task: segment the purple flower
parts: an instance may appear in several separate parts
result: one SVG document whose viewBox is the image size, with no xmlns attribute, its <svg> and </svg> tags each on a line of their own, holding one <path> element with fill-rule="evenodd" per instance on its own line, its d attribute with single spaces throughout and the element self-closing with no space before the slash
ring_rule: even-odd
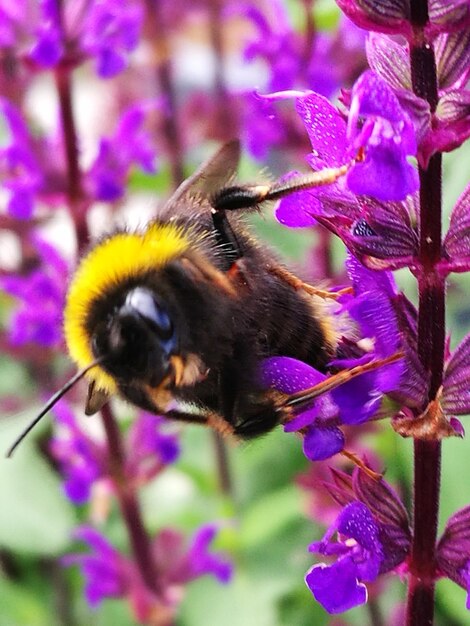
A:
<svg viewBox="0 0 470 626">
<path fill-rule="evenodd" d="M 155 476 L 168 464 L 175 462 L 179 456 L 180 450 L 178 439 L 175 434 L 165 432 L 165 423 L 168 427 L 168 421 L 161 417 L 142 412 L 135 418 L 128 434 L 126 443 L 128 450 L 126 465 L 127 475 L 139 481 L 147 481 Z"/>
<path fill-rule="evenodd" d="M 330 394 L 324 394 L 316 399 L 313 405 L 309 404 L 307 408 L 299 411 L 284 427 L 286 432 L 298 431 L 302 429 L 304 433 L 303 450 L 308 459 L 316 461 L 329 458 L 343 449 L 344 445 L 344 436 L 338 425 L 339 420 L 338 416 L 339 408 L 331 399 Z M 295 359 L 284 357 L 273 357 L 267 359 L 263 362 L 262 381 L 265 386 L 272 387 L 286 394 L 290 394 L 305 390 L 322 382 L 326 379 L 326 375 L 319 372 L 309 365 Z"/>
<path fill-rule="evenodd" d="M 402 503 L 388 484 L 383 480 L 377 480 L 368 476 L 363 470 L 355 468 L 352 478 L 336 469 L 333 473 L 334 483 L 324 485 L 335 500 L 344 507 L 336 520 L 329 529 L 322 540 L 311 545 L 309 550 L 327 556 L 337 556 L 337 561 L 330 565 L 321 564 L 313 566 L 306 576 L 306 583 L 316 598 L 329 613 L 340 613 L 367 601 L 367 590 L 364 583 L 373 582 L 381 574 L 391 571 L 404 562 L 409 551 L 411 542 L 408 517 Z M 337 533 L 337 541 L 332 540 Z"/>
<path fill-rule="evenodd" d="M 391 88 L 375 74 L 369 71 L 362 75 L 356 82 L 353 88 L 347 126 L 337 111 L 326 100 L 315 94 L 309 94 L 297 100 L 297 110 L 303 121 L 312 145 L 313 153 L 308 159 L 313 168 L 336 167 L 347 162 L 362 148 L 366 149 L 364 161 L 355 164 L 346 176 L 347 190 L 343 190 L 343 198 L 348 190 L 359 195 L 367 195 L 383 201 L 393 201 L 402 200 L 418 188 L 418 179 L 416 171 L 407 161 L 407 156 L 416 152 L 413 126 L 407 113 L 403 110 Z M 337 194 L 341 187 L 337 184 L 333 189 Z"/>
<path fill-rule="evenodd" d="M 6 99 L 0 97 L 0 115 L 6 128 L 6 136 L 2 141 L 0 148 L 0 179 L 4 188 L 8 191 L 9 195 L 7 209 L 12 216 L 19 219 L 27 219 L 31 217 L 33 211 L 34 195 L 40 188 L 42 184 L 42 174 L 33 151 L 28 129 L 18 110 Z"/>
<path fill-rule="evenodd" d="M 171 587 L 178 585 L 183 585 L 199 577 L 206 575 L 212 575 L 221 583 L 228 583 L 232 575 L 232 567 L 228 560 L 225 556 L 209 551 L 210 546 L 214 540 L 218 530 L 217 524 L 207 524 L 197 530 L 189 547 L 185 546 L 185 541 L 182 534 L 172 529 L 161 529 L 153 540 L 153 554 L 163 585 Z"/>
<path fill-rule="evenodd" d="M 98 531 L 91 527 L 84 526 L 77 529 L 75 533 L 76 538 L 88 544 L 91 552 L 87 553 L 69 555 L 63 558 L 64 565 L 79 565 L 86 580 L 85 589 L 85 594 L 87 601 L 92 608 L 96 608 L 103 600 L 110 597 L 117 598 L 125 596 L 129 586 L 129 579 L 132 571 L 131 565 Z"/>
<path fill-rule="evenodd" d="M 0 278 L 0 283 L 3 289 L 18 300 L 18 306 L 14 311 L 10 321 L 9 334 L 9 339 L 12 344 L 19 346 L 32 343 L 45 347 L 56 348 L 62 344 L 62 322 L 66 283 L 68 276 L 68 268 L 62 257 L 52 245 L 36 237 L 32 241 L 37 249 L 40 262 L 38 267 L 25 276 L 9 276 Z"/>
<path fill-rule="evenodd" d="M 38 19 L 35 35 L 36 40 L 30 51 L 29 56 L 38 64 L 46 68 L 54 67 L 62 57 L 64 49 L 62 41 L 63 37 L 61 26 L 61 21 L 59 5 L 56 0 L 42 0 L 39 7 L 41 15 Z"/>
<path fill-rule="evenodd" d="M 358 259 L 373 269 L 392 269 L 414 264 L 418 249 L 418 234 L 416 228 L 416 198 L 410 195 L 404 202 L 379 202 L 372 197 L 354 194 L 346 185 L 344 179 L 333 184 L 294 194 L 282 200 L 276 211 L 276 218 L 283 224 L 293 227 L 309 226 L 319 222 L 338 235 Z M 324 98 L 316 94 L 310 94 L 297 99 L 296 107 L 299 114 L 304 121 L 313 149 L 308 159 L 314 170 L 340 166 L 350 159 L 347 136 L 347 125 L 340 113 Z M 385 142 L 385 162 L 380 146 L 372 147 L 372 154 L 378 153 L 378 161 L 366 158 L 365 162 L 357 164 L 350 170 L 349 176 L 365 191 L 361 184 L 372 185 L 372 180 L 354 173 L 356 171 L 375 170 L 375 177 L 382 166 L 386 168 L 389 143 Z M 393 187 L 382 185 L 381 195 L 393 195 L 397 189 L 395 183 Z M 376 125 L 370 117 L 369 132 Z M 377 123 L 379 131 L 382 123 Z M 362 141 L 360 133 L 357 141 Z"/>
<path fill-rule="evenodd" d="M 470 92 L 467 87 L 469 73 L 470 37 L 469 29 L 464 28 L 458 32 L 444 33 L 437 37 L 434 44 L 436 58 L 438 89 L 438 101 L 432 111 L 427 101 L 411 93 L 411 72 L 408 51 L 405 46 L 384 36 L 370 35 L 366 47 L 368 60 L 372 69 L 392 87 L 401 105 L 413 121 L 418 143 L 417 157 L 420 164 L 426 169 L 432 155 L 437 152 L 453 150 L 462 144 L 470 135 Z"/>
<path fill-rule="evenodd" d="M 81 45 L 84 51 L 97 59 L 97 72 L 100 77 L 105 78 L 113 77 L 126 67 L 129 53 L 137 47 L 143 19 L 143 10 L 139 4 L 131 2 L 124 3 L 117 0 L 105 0 L 99 1 L 95 0 L 88 11 L 84 22 Z"/>
<path fill-rule="evenodd" d="M 338 560 L 331 566 L 321 564 L 311 567 L 305 578 L 307 585 L 315 597 L 329 613 L 338 613 L 367 602 L 367 591 L 364 582 L 372 582 L 377 578 L 383 558 L 383 548 L 379 538 L 379 528 L 366 505 L 357 501 L 349 504 L 344 508 L 333 525 L 328 530 L 322 541 L 311 544 L 308 550 L 324 555 L 338 555 Z M 330 540 L 337 531 L 341 536 L 337 543 Z"/>
<path fill-rule="evenodd" d="M 192 544 L 186 557 L 188 566 L 187 576 L 189 580 L 206 575 L 213 575 L 220 583 L 227 583 L 231 580 L 232 574 L 232 566 L 227 559 L 209 551 L 209 548 L 213 541 L 218 531 L 217 525 L 210 524 L 200 528 L 193 537 Z"/>
<path fill-rule="evenodd" d="M 467 591 L 467 597 L 466 608 L 470 610 L 470 507 L 467 506 L 457 512 L 449 518 L 442 536 L 438 543 L 436 555 L 436 559 L 440 574 L 448 577 L 462 587 Z"/>
<path fill-rule="evenodd" d="M 58 434 L 51 441 L 51 452 L 60 465 L 61 471 L 65 478 L 64 485 L 64 490 L 68 498 L 76 504 L 83 504 L 89 500 L 93 484 L 105 475 L 106 455 L 104 448 L 98 445 L 79 428 L 74 413 L 66 403 L 62 400 L 55 405 L 54 409 L 60 429 Z"/>
<path fill-rule="evenodd" d="M 351 103 L 348 119 L 347 139 L 356 151 L 366 147 L 366 159 L 352 168 L 347 177 L 347 183 L 350 190 L 359 195 L 367 195 L 383 201 L 396 201 L 403 200 L 405 196 L 416 191 L 419 183 L 417 171 L 407 160 L 408 155 L 415 155 L 417 149 L 413 125 L 409 117 L 401 107 L 397 98 L 386 82 L 370 71 L 363 74 L 354 85 L 351 95 Z"/>
<path fill-rule="evenodd" d="M 354 425 L 364 423 L 379 412 L 385 395 L 394 394 L 407 399 L 411 396 L 410 402 L 414 407 L 416 399 L 409 389 L 419 388 L 419 401 L 422 397 L 422 389 L 426 387 L 421 378 L 415 374 L 411 363 L 405 358 L 393 363 L 362 374 L 334 388 L 328 393 L 321 395 L 308 405 L 294 411 L 294 415 L 284 426 L 286 431 L 302 431 L 304 435 L 304 453 L 311 460 L 323 460 L 342 450 L 344 445 L 344 437 L 339 426 L 343 424 Z M 341 371 L 364 365 L 375 359 L 383 359 L 403 350 L 406 337 L 399 322 L 396 306 L 402 307 L 402 301 L 397 292 L 391 274 L 387 272 L 374 272 L 363 267 L 351 256 L 348 261 L 348 271 L 353 284 L 354 294 L 341 297 L 342 308 L 357 324 L 360 331 L 361 345 L 368 345 L 368 351 L 364 352 L 354 341 L 354 350 L 349 354 L 351 341 L 339 342 L 338 351 L 343 356 L 331 362 L 330 366 Z M 262 380 L 264 385 L 272 387 L 288 395 L 322 384 L 327 379 L 326 375 L 317 371 L 309 365 L 288 357 L 272 357 L 263 362 Z"/>
<path fill-rule="evenodd" d="M 124 194 L 127 176 L 132 165 L 137 164 L 148 173 L 155 173 L 154 161 L 155 157 L 155 151 L 149 134 L 145 126 L 148 116 L 156 106 L 156 102 L 148 102 L 142 104 L 134 105 L 127 109 L 121 117 L 114 135 L 110 138 L 103 138 L 100 143 L 99 152 L 87 175 L 87 180 L 91 195 L 99 200 L 108 201 L 114 201 L 118 199 Z"/>
</svg>

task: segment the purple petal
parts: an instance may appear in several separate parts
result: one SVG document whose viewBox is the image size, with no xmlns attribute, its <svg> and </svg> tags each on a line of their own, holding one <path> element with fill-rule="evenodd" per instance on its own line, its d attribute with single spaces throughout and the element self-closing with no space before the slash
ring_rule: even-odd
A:
<svg viewBox="0 0 470 626">
<path fill-rule="evenodd" d="M 447 0 L 430 0 L 429 5 L 429 18 L 436 31 L 441 32 L 450 32 L 454 30 L 463 30 L 470 25 L 470 6 L 467 0 L 454 0 L 450 2 Z"/>
<path fill-rule="evenodd" d="M 470 63 L 470 29 L 466 28 L 450 34 L 443 34 L 436 39 L 435 48 L 437 72 L 440 89 L 444 89 L 454 87 L 458 88 L 464 86 L 467 79 Z M 463 84 L 458 80 L 462 78 Z"/>
<path fill-rule="evenodd" d="M 338 427 L 334 426 L 318 426 L 312 425 L 308 430 L 304 437 L 303 444 L 303 450 L 305 455 L 309 460 L 314 461 L 324 460 L 333 456 L 341 451 L 344 447 L 345 440 L 344 435 Z"/>
<path fill-rule="evenodd" d="M 470 183 L 459 198 L 452 212 L 450 220 L 450 226 L 443 243 L 446 253 L 453 259 L 461 259 L 470 256 Z"/>
<path fill-rule="evenodd" d="M 313 93 L 296 100 L 296 108 L 305 126 L 315 155 L 324 162 L 326 167 L 336 167 L 344 164 L 347 159 L 346 154 L 347 143 L 346 134 L 346 123 L 337 110 L 326 98 L 318 94 Z"/>
<path fill-rule="evenodd" d="M 470 413 L 470 391 L 468 382 L 470 377 L 470 335 L 467 335 L 453 353 L 450 360 L 445 369 L 441 404 L 446 414 L 453 415 L 464 415 Z"/>
<path fill-rule="evenodd" d="M 317 212 L 321 211 L 321 205 L 314 193 L 307 191 L 297 192 L 282 199 L 275 211 L 275 216 L 278 221 L 285 226 L 295 228 L 315 226 L 317 222 L 313 215 Z"/>
<path fill-rule="evenodd" d="M 380 145 L 369 147 L 364 162 L 358 163 L 350 170 L 346 177 L 348 186 L 355 194 L 370 196 L 381 201 L 397 201 L 405 199 L 407 195 L 414 193 L 419 188 L 419 179 L 417 171 L 406 159 L 405 155 L 398 150 L 395 141 L 382 139 Z"/>
<path fill-rule="evenodd" d="M 356 606 L 363 604 L 367 601 L 367 590 L 364 584 L 358 582 L 356 575 L 357 571 L 355 564 L 348 556 L 330 566 L 322 564 L 316 565 L 310 569 L 305 578 L 305 582 L 316 599 L 325 609 L 328 613 L 333 614 L 344 612 Z"/>
<path fill-rule="evenodd" d="M 309 365 L 295 359 L 287 357 L 271 357 L 263 361 L 262 366 L 262 383 L 264 387 L 272 387 L 286 394 L 290 394 L 310 388 L 325 380 L 326 376 L 319 372 Z"/>
<path fill-rule="evenodd" d="M 374 33 L 369 33 L 366 42 L 366 49 L 367 57 L 370 67 L 394 89 L 407 89 L 411 90 L 411 73 L 409 56 L 405 46 L 388 37 Z"/>
<path fill-rule="evenodd" d="M 393 34 L 401 34 L 411 36 L 412 30 L 409 21 L 409 3 L 405 0 L 381 0 L 380 3 L 368 0 L 337 0 L 337 3 L 340 8 L 356 25 L 363 29 Z"/>
<path fill-rule="evenodd" d="M 378 382 L 376 372 L 371 372 L 359 376 L 333 390 L 331 395 L 339 408 L 341 423 L 352 425 L 363 423 L 372 417 L 380 408 L 383 396 L 383 392 L 377 388 Z M 392 390 L 397 386 L 396 377 L 392 375 L 394 381 L 392 384 Z M 398 377 L 399 380 L 401 372 L 400 370 Z"/>
<path fill-rule="evenodd" d="M 222 583 L 228 583 L 232 575 L 232 566 L 226 559 L 214 554 L 208 552 L 208 548 L 213 541 L 217 532 L 217 527 L 212 524 L 201 527 L 194 537 L 192 546 L 188 555 L 188 561 L 191 572 L 191 577 L 197 577 L 209 574 L 213 575 Z"/>
<path fill-rule="evenodd" d="M 368 550 L 372 551 L 378 549 L 378 527 L 368 507 L 362 502 L 356 501 L 347 505 L 341 512 L 337 520 L 337 530 L 348 537 L 355 539 L 361 546 Z"/>
</svg>

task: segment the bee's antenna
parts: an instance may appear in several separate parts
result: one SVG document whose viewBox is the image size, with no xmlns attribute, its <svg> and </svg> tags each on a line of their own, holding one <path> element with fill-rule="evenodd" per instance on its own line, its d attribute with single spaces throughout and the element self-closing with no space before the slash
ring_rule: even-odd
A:
<svg viewBox="0 0 470 626">
<path fill-rule="evenodd" d="M 18 446 L 29 433 L 36 425 L 60 399 L 90 370 L 103 362 L 104 357 L 100 357 L 79 371 L 63 385 L 63 387 L 54 394 L 43 407 L 40 412 L 15 440 L 6 453 L 6 458 L 11 458 L 11 457 Z"/>
</svg>

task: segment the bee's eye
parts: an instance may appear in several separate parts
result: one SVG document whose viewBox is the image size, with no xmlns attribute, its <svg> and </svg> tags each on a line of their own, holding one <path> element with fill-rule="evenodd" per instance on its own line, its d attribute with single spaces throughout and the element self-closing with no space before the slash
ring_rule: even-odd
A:
<svg viewBox="0 0 470 626">
<path fill-rule="evenodd" d="M 151 291 L 142 287 L 137 287 L 128 293 L 125 302 L 125 307 L 130 309 L 138 314 L 158 335 L 162 339 L 169 339 L 173 334 L 173 326 L 170 318 L 167 313 L 157 301 Z"/>
</svg>

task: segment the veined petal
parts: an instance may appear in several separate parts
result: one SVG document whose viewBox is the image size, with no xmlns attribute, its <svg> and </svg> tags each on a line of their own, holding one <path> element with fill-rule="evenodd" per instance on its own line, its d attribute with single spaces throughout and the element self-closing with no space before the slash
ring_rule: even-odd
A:
<svg viewBox="0 0 470 626">
<path fill-rule="evenodd" d="M 408 52 L 403 45 L 386 36 L 370 32 L 366 40 L 366 51 L 367 57 L 370 67 L 390 85 L 393 89 L 404 89 L 411 90 L 411 73 L 409 56 Z"/>
<path fill-rule="evenodd" d="M 347 16 L 358 26 L 367 30 L 371 30 L 385 33 L 411 35 L 411 26 L 409 22 L 409 2 L 406 0 L 382 0 L 380 3 L 373 0 L 336 0 L 338 5 Z"/>
<path fill-rule="evenodd" d="M 453 353 L 445 369 L 441 405 L 445 412 L 450 415 L 462 415 L 470 413 L 470 389 L 468 383 L 470 376 L 470 335 L 467 335 Z"/>
<path fill-rule="evenodd" d="M 436 40 L 435 44 L 436 66 L 440 90 L 452 87 L 457 88 L 464 86 L 460 83 L 467 80 L 468 76 L 470 61 L 470 29 L 467 28 L 453 33 L 440 35 Z"/>
</svg>

